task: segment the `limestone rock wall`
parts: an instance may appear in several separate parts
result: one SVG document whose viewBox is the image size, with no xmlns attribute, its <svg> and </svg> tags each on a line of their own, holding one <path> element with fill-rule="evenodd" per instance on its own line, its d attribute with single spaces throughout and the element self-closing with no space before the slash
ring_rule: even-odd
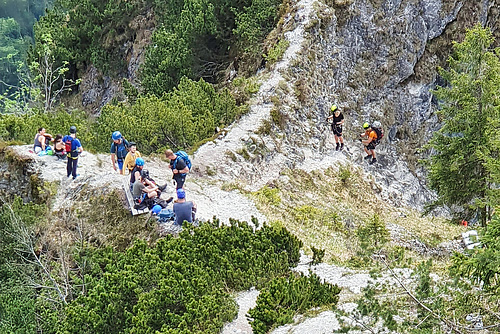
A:
<svg viewBox="0 0 500 334">
<path fill-rule="evenodd" d="M 6 148 L 0 151 L 0 198 L 4 198 L 7 199 L 15 195 L 20 196 L 24 202 L 39 201 L 38 194 L 39 180 L 37 176 L 37 172 L 34 165 L 34 160 L 27 156 L 19 156 L 10 148 Z"/>
<path fill-rule="evenodd" d="M 278 29 L 290 44 L 281 61 L 262 73 L 262 87 L 251 103 L 251 112 L 230 129 L 227 137 L 207 144 L 197 152 L 195 162 L 201 173 L 215 174 L 214 178 L 228 182 L 238 178 L 252 191 L 279 177 L 283 168 L 302 168 L 307 170 L 340 163 L 349 163 L 360 166 L 377 181 L 377 192 L 396 205 L 409 205 L 420 209 L 435 195 L 425 187 L 425 172 L 418 162 L 422 156 L 418 151 L 440 125 L 435 114 L 436 103 L 430 91 L 438 84 L 437 67 L 445 65 L 451 50 L 452 41 L 462 39 L 466 30 L 478 22 L 489 27 L 498 36 L 500 0 L 461 1 L 455 0 L 329 0 L 323 1 L 301 0 L 295 4 Z M 364 121 L 382 121 L 386 135 L 383 143 L 377 148 L 379 164 L 369 166 L 362 158 L 364 154 L 357 139 Z M 325 122 L 332 102 L 340 106 L 346 118 L 344 135 L 349 151 L 343 156 L 334 151 L 333 136 Z"/>
</svg>

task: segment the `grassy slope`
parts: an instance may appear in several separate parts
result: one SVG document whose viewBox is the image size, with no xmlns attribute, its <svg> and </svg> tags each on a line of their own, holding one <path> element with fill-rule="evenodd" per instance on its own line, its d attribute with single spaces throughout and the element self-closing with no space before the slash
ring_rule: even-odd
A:
<svg viewBox="0 0 500 334">
<path fill-rule="evenodd" d="M 355 254 L 358 246 L 355 230 L 377 214 L 385 224 L 391 226 L 390 230 L 404 231 L 398 234 L 398 239 L 412 240 L 416 239 L 422 242 L 429 248 L 435 247 L 441 242 L 459 238 L 465 228 L 450 223 L 443 218 L 422 215 L 411 208 L 396 208 L 376 195 L 377 184 L 370 178 L 362 175 L 362 171 L 356 167 L 339 165 L 335 168 L 310 173 L 300 170 L 287 170 L 282 173 L 283 177 L 279 180 L 257 192 L 252 194 L 258 204 L 258 208 L 271 220 L 280 220 L 293 233 L 304 241 L 306 251 L 309 251 L 311 246 L 326 250 L 324 261 L 343 264 Z"/>
</svg>

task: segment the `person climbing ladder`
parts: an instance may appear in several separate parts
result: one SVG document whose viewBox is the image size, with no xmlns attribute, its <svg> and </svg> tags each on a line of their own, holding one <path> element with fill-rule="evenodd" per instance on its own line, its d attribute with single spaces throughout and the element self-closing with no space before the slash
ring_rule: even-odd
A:
<svg viewBox="0 0 500 334">
<path fill-rule="evenodd" d="M 336 105 L 332 105 L 331 107 L 331 111 L 333 114 L 328 117 L 326 121 L 332 120 L 331 126 L 333 134 L 334 134 L 336 145 L 336 151 L 343 150 L 344 146 L 342 134 L 342 126 L 344 123 L 344 117 Z"/>
</svg>

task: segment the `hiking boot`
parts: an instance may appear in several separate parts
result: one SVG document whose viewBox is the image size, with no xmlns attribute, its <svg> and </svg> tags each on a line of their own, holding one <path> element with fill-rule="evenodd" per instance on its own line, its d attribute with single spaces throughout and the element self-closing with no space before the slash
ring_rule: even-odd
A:
<svg viewBox="0 0 500 334">
<path fill-rule="evenodd" d="M 376 157 L 375 159 L 374 157 L 370 162 L 370 164 L 375 164 L 377 161 Z"/>
<path fill-rule="evenodd" d="M 162 185 L 164 186 L 159 186 L 158 188 L 160 192 L 162 192 L 167 188 L 167 184 Z"/>
<path fill-rule="evenodd" d="M 373 157 L 370 155 L 368 155 L 363 158 L 366 160 L 370 159 Z"/>
<path fill-rule="evenodd" d="M 134 209 L 139 210 L 143 210 L 147 208 L 148 207 L 146 203 L 144 202 L 137 204 L 134 205 Z"/>
<path fill-rule="evenodd" d="M 172 202 L 173 201 L 173 197 L 170 197 L 170 198 L 166 200 L 167 205 L 168 204 Z"/>
<path fill-rule="evenodd" d="M 342 143 L 341 142 L 340 150 L 342 151 L 344 148 L 344 144 Z"/>
<path fill-rule="evenodd" d="M 336 145 L 336 151 L 338 151 L 340 146 L 340 145 L 338 142 Z"/>
</svg>

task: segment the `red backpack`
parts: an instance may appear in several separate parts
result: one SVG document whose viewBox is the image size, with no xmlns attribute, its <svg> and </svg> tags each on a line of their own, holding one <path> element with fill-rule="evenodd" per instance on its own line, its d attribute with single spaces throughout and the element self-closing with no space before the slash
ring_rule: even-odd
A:
<svg viewBox="0 0 500 334">
<path fill-rule="evenodd" d="M 65 146 L 65 150 L 68 154 L 69 153 L 72 151 L 72 143 L 73 139 L 70 135 L 66 136 Z"/>
</svg>

